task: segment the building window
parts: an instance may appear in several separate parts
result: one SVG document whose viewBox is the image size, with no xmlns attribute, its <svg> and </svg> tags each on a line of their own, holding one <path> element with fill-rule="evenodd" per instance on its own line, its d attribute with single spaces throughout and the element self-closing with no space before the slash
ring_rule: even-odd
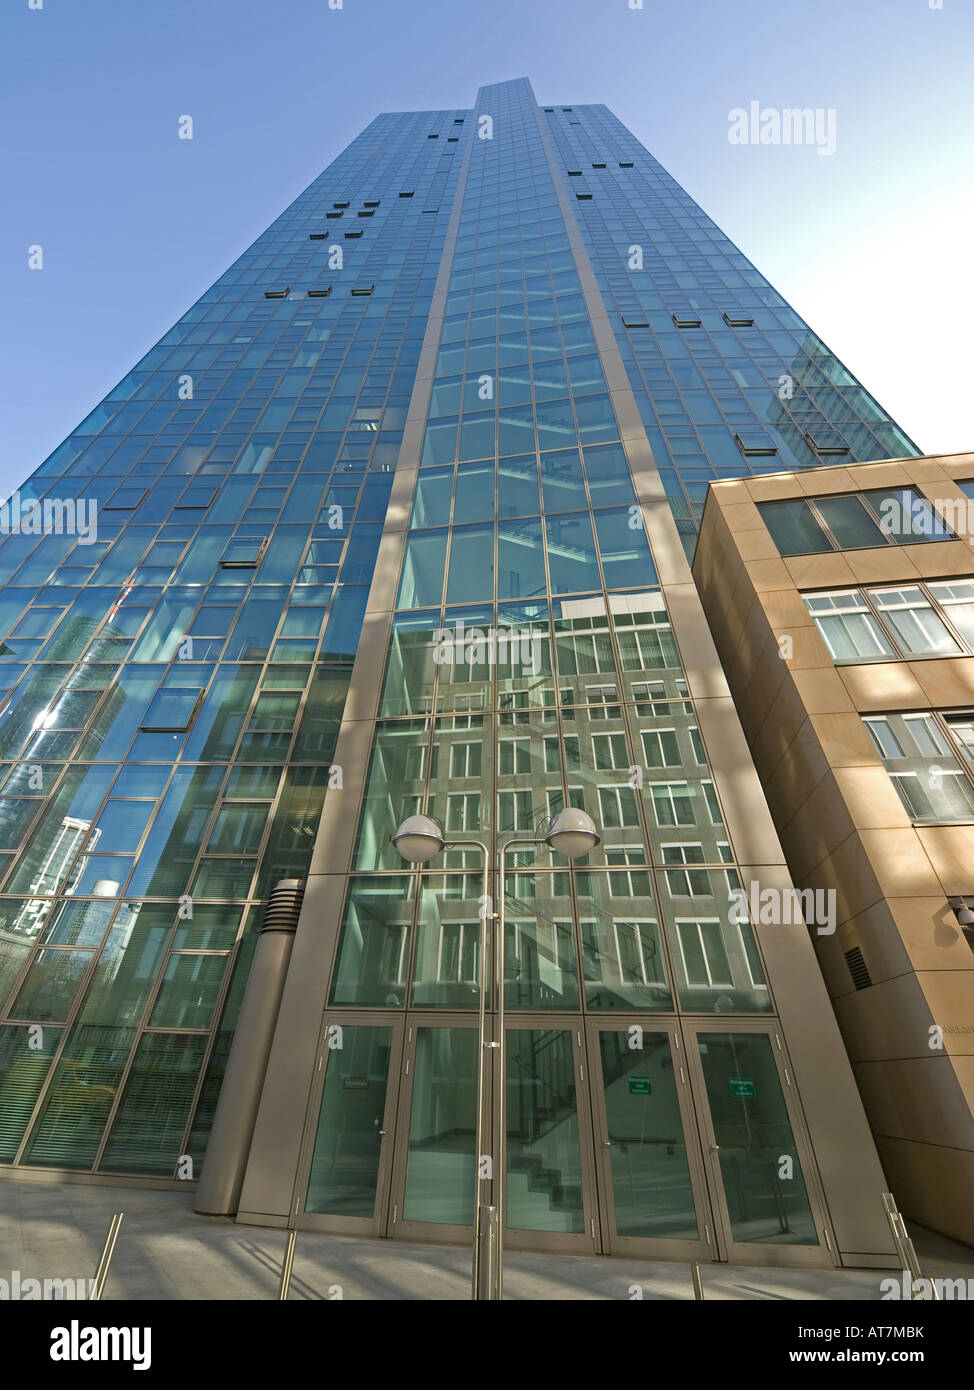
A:
<svg viewBox="0 0 974 1390">
<path fill-rule="evenodd" d="M 942 715 L 933 712 L 863 716 L 863 721 L 904 806 L 914 823 L 974 822 L 974 785 L 970 779 L 974 771 L 971 740 L 974 736 L 974 712 L 966 711 Z"/>
<path fill-rule="evenodd" d="M 805 432 L 804 437 L 808 445 L 817 453 L 821 455 L 844 455 L 850 452 L 848 443 L 837 430 L 825 427 L 817 427 L 813 430 Z"/>
<path fill-rule="evenodd" d="M 959 647 L 919 586 L 907 586 L 902 588 L 870 589 L 869 594 L 878 609 L 883 613 L 902 651 L 907 655 L 954 655 L 960 652 Z"/>
<path fill-rule="evenodd" d="M 701 319 L 698 314 L 686 313 L 673 313 L 672 318 L 674 325 L 679 328 L 699 328 L 701 325 Z"/>
<path fill-rule="evenodd" d="M 759 503 L 758 510 L 781 555 L 786 556 L 878 547 L 885 544 L 910 544 L 954 538 L 927 501 L 911 487 L 819 498 L 783 500 Z"/>
<path fill-rule="evenodd" d="M 267 299 L 284 299 L 290 293 L 290 286 L 279 289 L 265 291 L 263 296 Z"/>
<path fill-rule="evenodd" d="M 974 580 L 957 580 L 895 587 L 878 587 L 802 594 L 803 600 L 835 662 L 857 662 L 903 658 L 974 655 Z"/>
<path fill-rule="evenodd" d="M 745 457 L 756 456 L 773 456 L 778 452 L 776 443 L 768 433 L 762 430 L 750 430 L 743 432 L 736 432 L 734 438 L 741 452 Z"/>
<path fill-rule="evenodd" d="M 721 935 L 720 919 L 684 920 L 677 919 L 676 925 L 685 975 L 689 988 L 733 988 L 733 978 Z"/>
<path fill-rule="evenodd" d="M 104 505 L 104 510 L 133 510 L 140 504 L 147 494 L 148 489 L 134 485 L 123 485 L 116 490 Z"/>
<path fill-rule="evenodd" d="M 680 766 L 682 761 L 680 753 L 676 731 L 672 729 L 657 729 L 642 732 L 641 736 L 645 760 L 647 768 L 652 768 Z"/>
<path fill-rule="evenodd" d="M 659 826 L 686 825 L 696 825 L 691 791 L 688 782 L 677 783 L 653 783 L 650 788 L 656 820 Z"/>
<path fill-rule="evenodd" d="M 709 873 L 705 868 L 683 867 L 679 869 L 666 869 L 667 884 L 671 897 L 713 897 L 713 887 Z M 664 864 L 691 866 L 705 863 L 703 847 L 700 843 L 662 845 L 662 857 Z"/>
<path fill-rule="evenodd" d="M 505 738 L 500 741 L 498 749 L 499 753 L 498 771 L 500 776 L 529 775 L 531 770 L 531 742 L 529 738 Z M 557 740 L 545 740 L 546 762 L 549 742 L 557 744 Z M 560 773 L 560 760 L 556 754 L 556 764 L 554 770 Z"/>
<path fill-rule="evenodd" d="M 450 778 L 463 779 L 478 777 L 482 776 L 482 746 L 480 742 L 453 744 L 450 749 Z"/>
<path fill-rule="evenodd" d="M 738 313 L 730 313 L 724 312 L 722 316 L 725 323 L 730 327 L 748 327 L 753 326 L 754 322 L 753 317 Z"/>
<path fill-rule="evenodd" d="M 601 818 L 601 824 L 607 829 L 612 829 L 639 826 L 638 804 L 634 792 L 629 787 L 611 786 L 598 787 Z"/>
<path fill-rule="evenodd" d="M 197 712 L 203 693 L 199 688 L 182 689 L 178 688 L 164 688 L 155 694 L 140 725 L 141 731 L 154 732 L 183 732 L 189 729 Z"/>
<path fill-rule="evenodd" d="M 266 537 L 236 537 L 230 539 L 225 546 L 219 562 L 222 568 L 256 568 L 262 558 L 267 542 Z"/>
<path fill-rule="evenodd" d="M 834 661 L 839 662 L 869 660 L 894 656 L 892 647 L 858 589 L 826 593 L 802 594 L 805 604 Z"/>
<path fill-rule="evenodd" d="M 505 790 L 498 792 L 498 828 L 501 832 L 509 833 L 531 832 L 534 822 L 532 792 L 528 790 L 511 791 Z"/>
<path fill-rule="evenodd" d="M 209 507 L 216 495 L 217 490 L 216 486 L 200 483 L 190 484 L 174 505 L 174 510 L 204 510 Z"/>
<path fill-rule="evenodd" d="M 964 642 L 974 653 L 974 580 L 952 580 L 927 583 L 926 590 Z"/>
<path fill-rule="evenodd" d="M 619 770 L 628 769 L 630 764 L 626 738 L 623 733 L 600 733 L 592 735 L 595 770 Z"/>
<path fill-rule="evenodd" d="M 372 295 L 374 288 L 374 283 L 367 286 L 360 286 L 352 288 L 351 293 L 352 297 L 363 297 Z"/>
</svg>

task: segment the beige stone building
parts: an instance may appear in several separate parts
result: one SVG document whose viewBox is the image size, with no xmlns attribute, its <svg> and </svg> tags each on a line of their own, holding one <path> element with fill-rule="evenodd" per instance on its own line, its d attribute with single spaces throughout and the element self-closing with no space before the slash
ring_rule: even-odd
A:
<svg viewBox="0 0 974 1390">
<path fill-rule="evenodd" d="M 974 453 L 845 466 L 717 482 L 710 487 L 693 572 L 795 883 L 800 890 L 819 890 L 818 907 L 831 902 L 832 921 L 817 918 L 810 931 L 891 1188 L 907 1216 L 941 1232 L 974 1244 L 974 550 Z"/>
</svg>

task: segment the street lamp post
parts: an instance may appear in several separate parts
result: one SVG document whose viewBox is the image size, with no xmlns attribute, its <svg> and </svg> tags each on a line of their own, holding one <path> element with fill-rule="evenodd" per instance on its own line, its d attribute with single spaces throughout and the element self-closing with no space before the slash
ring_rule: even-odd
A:
<svg viewBox="0 0 974 1390">
<path fill-rule="evenodd" d="M 594 821 L 585 811 L 568 807 L 550 820 L 544 836 L 511 839 L 499 848 L 499 912 L 492 912 L 490 889 L 490 855 L 487 846 L 479 840 L 446 841 L 436 821 L 424 815 L 408 816 L 391 839 L 402 856 L 409 863 L 425 863 L 444 850 L 455 847 L 479 848 L 483 857 L 482 889 L 480 911 L 480 974 L 478 1048 L 475 1199 L 472 1292 L 473 1300 L 500 1300 L 503 1292 L 503 1242 L 506 1147 L 506 1084 L 504 994 L 504 914 L 506 853 L 511 848 L 543 843 L 572 860 L 586 854 L 601 842 Z M 496 1097 L 497 1124 L 488 1154 L 485 1150 L 488 1131 L 488 1074 L 494 1082 L 490 1089 Z M 495 993 L 496 1028 L 488 1030 L 488 977 Z M 484 1184 L 491 1183 L 490 1201 Z"/>
</svg>

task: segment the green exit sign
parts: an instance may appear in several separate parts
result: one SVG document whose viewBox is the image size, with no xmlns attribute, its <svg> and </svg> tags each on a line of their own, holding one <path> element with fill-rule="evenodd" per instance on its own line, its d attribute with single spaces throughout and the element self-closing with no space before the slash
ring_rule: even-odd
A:
<svg viewBox="0 0 974 1390">
<path fill-rule="evenodd" d="M 733 1097 L 742 1098 L 754 1098 L 756 1094 L 755 1084 L 752 1078 L 730 1078 L 730 1092 Z"/>
<path fill-rule="evenodd" d="M 651 1081 L 649 1077 L 629 1076 L 628 1081 L 629 1093 L 636 1095 L 648 1095 L 652 1093 Z"/>
</svg>

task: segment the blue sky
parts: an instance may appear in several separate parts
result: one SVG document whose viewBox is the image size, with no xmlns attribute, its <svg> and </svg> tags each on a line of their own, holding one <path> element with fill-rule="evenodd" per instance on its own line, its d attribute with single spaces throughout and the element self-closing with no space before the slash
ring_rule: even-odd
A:
<svg viewBox="0 0 974 1390">
<path fill-rule="evenodd" d="M 974 449 L 970 415 L 974 126 L 974 15 L 969 1 L 879 0 L 683 0 L 680 4 L 630 0 L 343 0 L 339 10 L 324 0 L 37 0 L 5 0 L 0 20 L 3 219 L 0 231 L 0 284 L 5 312 L 0 357 L 0 497 L 23 480 L 232 261 L 379 111 L 471 106 L 481 84 L 527 74 L 541 102 L 608 104 L 784 294 L 927 453 Z M 826 157 L 807 147 L 735 146 L 728 141 L 728 113 L 755 100 L 763 107 L 835 108 L 836 150 Z M 177 139 L 178 117 L 193 115 L 195 139 Z M 28 270 L 28 246 L 44 247 L 44 269 Z"/>
</svg>

